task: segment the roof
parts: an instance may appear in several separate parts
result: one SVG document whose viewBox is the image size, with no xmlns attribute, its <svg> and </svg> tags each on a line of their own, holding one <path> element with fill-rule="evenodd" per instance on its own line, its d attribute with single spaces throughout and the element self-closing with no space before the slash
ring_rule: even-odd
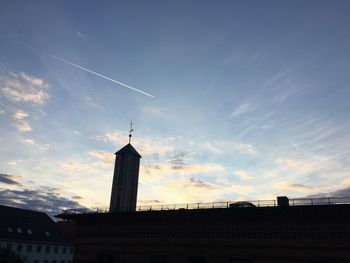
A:
<svg viewBox="0 0 350 263">
<path fill-rule="evenodd" d="M 142 157 L 130 143 L 128 144 L 121 149 L 115 153 L 116 155 L 123 154 L 129 154 L 127 153 L 133 154 L 139 157 L 140 158 Z"/>
<path fill-rule="evenodd" d="M 0 205 L 0 239 L 11 240 L 23 240 L 33 242 L 43 242 L 66 243 L 72 243 L 71 239 L 66 235 L 64 233 L 50 217 L 44 213 L 23 209 L 5 206 Z"/>
<path fill-rule="evenodd" d="M 201 224 L 211 223 L 216 224 L 240 224 L 257 223 L 261 224 L 274 222 L 277 223 L 285 222 L 296 223 L 310 223 L 312 224 L 328 222 L 348 222 L 350 219 L 350 204 L 342 205 L 326 205 L 304 206 L 272 207 L 241 207 L 225 208 L 209 209 L 177 210 L 141 211 L 134 212 L 108 213 L 69 214 L 61 214 L 56 217 L 77 222 L 77 224 L 84 223 L 100 225 L 98 224 L 143 224 L 148 222 L 154 224 L 187 224 L 190 222 Z"/>
</svg>

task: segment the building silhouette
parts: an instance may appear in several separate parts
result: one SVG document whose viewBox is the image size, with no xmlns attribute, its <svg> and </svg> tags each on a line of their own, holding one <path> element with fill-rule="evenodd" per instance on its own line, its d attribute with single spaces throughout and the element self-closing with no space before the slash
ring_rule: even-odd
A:
<svg viewBox="0 0 350 263">
<path fill-rule="evenodd" d="M 44 213 L 29 210 L 10 207 L 0 205 L 0 248 L 12 251 L 24 259 L 24 263 L 71 263 L 73 258 L 73 242 L 58 226 L 49 216 Z"/>
<path fill-rule="evenodd" d="M 297 263 L 350 263 L 350 198 L 309 199 L 290 199 L 280 196 L 277 201 L 252 203 L 244 202 L 221 204 L 218 208 L 199 205 L 190 205 L 177 207 L 161 206 L 156 212 L 150 206 L 147 210 L 139 208 L 135 210 L 138 174 L 140 156 L 130 143 L 116 153 L 116 164 L 113 181 L 110 210 L 106 213 L 87 211 L 68 210 L 57 216 L 65 220 L 75 221 L 77 225 L 76 250 L 73 262 L 80 263 L 178 263 Z"/>
<path fill-rule="evenodd" d="M 114 172 L 111 195 L 109 211 L 113 213 L 122 212 L 135 211 L 136 207 L 137 199 L 137 194 L 139 174 L 139 167 L 141 155 L 137 152 L 133 146 L 129 143 L 121 149 L 115 153 L 116 156 Z"/>
</svg>

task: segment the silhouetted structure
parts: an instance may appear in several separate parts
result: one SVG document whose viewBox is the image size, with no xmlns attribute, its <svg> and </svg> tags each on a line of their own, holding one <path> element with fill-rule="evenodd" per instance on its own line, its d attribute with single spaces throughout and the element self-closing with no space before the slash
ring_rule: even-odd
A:
<svg viewBox="0 0 350 263">
<path fill-rule="evenodd" d="M 350 263 L 350 199 L 326 199 L 290 200 L 286 197 L 279 197 L 277 201 L 256 203 L 244 202 L 226 203 L 225 208 L 207 209 L 200 209 L 200 203 L 196 208 L 192 205 L 182 206 L 179 210 L 175 210 L 143 211 L 135 211 L 140 154 L 129 144 L 116 153 L 117 157 L 112 189 L 110 213 L 94 213 L 83 211 L 66 211 L 57 217 L 67 220 L 75 221 L 77 226 L 76 251 L 73 262 L 80 263 L 241 263 L 294 263 L 298 262 L 309 263 Z M 168 210 L 169 206 L 164 205 L 159 208 Z M 261 208 L 262 203 L 268 204 Z"/>
<path fill-rule="evenodd" d="M 28 210 L 4 206 L 0 206 L 0 247 L 12 251 L 25 259 L 24 262 L 29 263 L 46 263 L 51 262 L 64 263 L 68 263 L 72 262 L 73 254 L 73 243 L 71 239 L 65 235 L 52 219 L 44 213 Z"/>
<path fill-rule="evenodd" d="M 122 212 L 135 211 L 136 207 L 137 197 L 138 182 L 139 176 L 139 167 L 141 155 L 137 152 L 133 146 L 129 143 L 120 150 L 115 153 L 116 157 L 113 180 L 110 205 L 109 211 L 114 213 L 118 212 Z"/>
<path fill-rule="evenodd" d="M 270 263 L 298 262 L 309 263 L 350 263 L 350 205 L 342 205 L 291 206 L 273 207 L 247 207 L 162 211 L 150 211 L 119 213 L 66 214 L 59 217 L 76 221 L 78 226 L 76 249 L 74 263 L 107 262 L 139 263 L 143 262 L 196 263 L 235 263 L 239 262 Z"/>
</svg>

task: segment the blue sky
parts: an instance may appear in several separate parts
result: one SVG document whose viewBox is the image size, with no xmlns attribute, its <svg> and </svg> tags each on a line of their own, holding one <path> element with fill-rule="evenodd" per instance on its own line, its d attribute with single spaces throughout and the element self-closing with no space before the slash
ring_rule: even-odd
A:
<svg viewBox="0 0 350 263">
<path fill-rule="evenodd" d="M 21 206 L 30 206 L 28 200 L 36 197 L 38 210 L 49 196 L 54 206 L 63 207 L 82 205 L 89 207 L 108 207 L 114 164 L 114 152 L 128 142 L 129 121 L 133 120 L 135 130 L 132 143 L 142 155 L 138 198 L 139 204 L 201 202 L 246 199 L 274 199 L 277 194 L 295 197 L 345 194 L 349 186 L 350 113 L 350 3 L 346 1 L 98 1 L 3 1 L 0 5 L 0 196 L 2 203 Z M 58 60 L 45 52 L 151 94 L 155 97 L 149 97 Z"/>
</svg>

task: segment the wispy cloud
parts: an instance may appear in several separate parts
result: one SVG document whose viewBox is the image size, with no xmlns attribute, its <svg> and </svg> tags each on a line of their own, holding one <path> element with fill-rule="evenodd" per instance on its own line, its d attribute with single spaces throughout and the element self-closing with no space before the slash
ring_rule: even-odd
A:
<svg viewBox="0 0 350 263">
<path fill-rule="evenodd" d="M 256 108 L 250 103 L 245 103 L 241 104 L 237 107 L 231 112 L 230 117 L 233 118 L 246 113 L 253 111 Z"/>
<path fill-rule="evenodd" d="M 21 183 L 18 181 L 19 177 L 17 176 L 6 174 L 0 174 L 0 183 L 4 184 L 11 185 L 21 186 Z"/>
<path fill-rule="evenodd" d="M 158 181 L 165 180 L 168 176 L 168 178 L 172 175 L 192 175 L 197 174 L 218 173 L 224 171 L 224 167 L 218 164 L 209 163 L 197 164 L 188 164 L 180 166 L 178 165 L 174 165 L 167 163 L 158 163 L 156 164 L 146 164 L 141 167 L 141 177 L 140 177 L 142 181 L 150 183 Z"/>
<path fill-rule="evenodd" d="M 37 152 L 41 152 L 42 153 L 48 151 L 51 147 L 51 145 L 50 144 L 40 143 L 35 140 L 31 138 L 24 138 L 23 137 L 22 142 L 28 145 L 32 146 L 33 150 Z"/>
<path fill-rule="evenodd" d="M 11 73 L 5 74 L 0 76 L 0 89 L 5 97 L 12 101 L 28 102 L 41 105 L 44 104 L 49 97 L 48 90 L 49 86 L 44 80 L 31 75 L 27 74 L 23 72 L 17 73 L 19 74 Z"/>
<path fill-rule="evenodd" d="M 239 170 L 241 171 L 236 171 L 234 174 L 240 178 L 240 179 L 247 180 L 253 179 L 254 177 L 246 171 L 245 171 Z"/>
<path fill-rule="evenodd" d="M 212 141 L 203 139 L 196 142 L 179 137 L 167 137 L 163 138 L 159 137 L 155 138 L 147 137 L 138 137 L 132 143 L 143 156 L 156 154 L 161 155 L 170 154 L 174 152 L 184 152 L 185 148 L 187 153 L 194 152 L 206 152 L 212 154 L 227 154 L 241 152 L 250 155 L 255 155 L 259 152 L 253 145 L 236 141 L 222 140 L 216 140 Z M 120 147 L 126 144 L 127 141 L 125 132 L 117 131 L 106 133 L 106 134 L 91 136 L 90 139 L 106 142 L 111 142 Z"/>
<path fill-rule="evenodd" d="M 18 131 L 23 132 L 28 132 L 32 130 L 31 126 L 23 119 L 27 118 L 29 116 L 27 112 L 21 110 L 17 110 L 12 116 L 13 124 L 17 127 Z"/>
<path fill-rule="evenodd" d="M 312 192 L 317 187 L 303 184 L 299 183 L 277 182 L 279 183 L 277 183 L 273 185 L 274 187 L 283 191 L 293 192 L 304 193 L 304 194 Z"/>
<path fill-rule="evenodd" d="M 86 37 L 84 34 L 79 31 L 75 31 L 75 33 L 77 37 L 85 39 Z"/>
<path fill-rule="evenodd" d="M 174 149 L 173 145 L 175 141 L 175 138 L 158 138 L 157 140 L 153 140 L 149 138 L 144 138 L 146 137 L 141 138 L 139 137 L 138 139 L 133 141 L 133 144 L 138 150 L 142 155 L 163 154 L 169 152 Z M 93 136 L 90 138 L 100 141 L 107 142 L 111 142 L 118 146 L 121 146 L 127 143 L 127 138 L 125 133 L 120 131 L 116 131 L 111 133 L 107 133 L 103 135 L 99 135 Z"/>
<path fill-rule="evenodd" d="M 109 167 L 110 166 L 114 163 L 115 155 L 113 153 L 104 151 L 99 151 L 95 150 L 93 151 L 89 151 L 88 154 L 98 159 L 103 163 L 105 164 Z"/>
</svg>

